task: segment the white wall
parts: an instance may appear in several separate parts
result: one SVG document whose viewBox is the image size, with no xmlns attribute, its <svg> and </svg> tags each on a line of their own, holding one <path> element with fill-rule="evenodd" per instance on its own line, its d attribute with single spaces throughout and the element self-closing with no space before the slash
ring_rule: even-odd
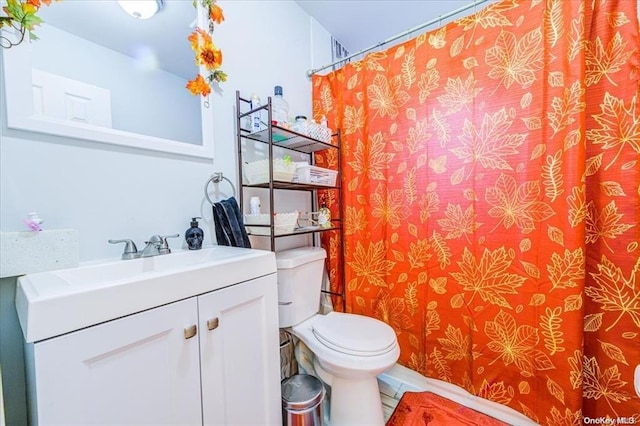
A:
<svg viewBox="0 0 640 426">
<path fill-rule="evenodd" d="M 238 184 L 235 125 L 235 90 L 247 97 L 254 91 L 264 99 L 273 93 L 273 85 L 282 85 L 292 114 L 311 114 L 311 85 L 306 76 L 307 69 L 330 63 L 330 35 L 292 1 L 219 1 L 227 20 L 216 28 L 214 38 L 224 55 L 224 68 L 230 79 L 221 86 L 221 93 L 211 96 L 215 127 L 215 158 L 213 162 L 183 158 L 173 155 L 144 151 L 7 129 L 3 83 L 0 93 L 0 231 L 26 230 L 23 221 L 29 211 L 38 211 L 47 229 L 78 228 L 81 262 L 120 257 L 123 246 L 107 244 L 110 238 L 131 238 L 142 248 L 150 235 L 180 233 L 180 242 L 170 240 L 171 247 L 180 247 L 192 216 L 204 216 L 205 244 L 212 244 L 213 226 L 210 206 L 204 197 L 203 186 L 214 171 L 219 171 Z M 0 280 L 0 358 L 4 377 L 4 393 L 7 424 L 26 424 L 24 384 L 19 378 L 23 370 L 21 338 L 13 308 L 15 278 Z M 222 182 L 220 198 L 230 196 L 229 187 Z M 6 379 L 9 371 L 13 371 L 10 384 Z"/>
<path fill-rule="evenodd" d="M 141 244 L 153 234 L 185 233 L 192 216 L 202 216 L 209 222 L 202 225 L 209 243 L 212 229 L 210 207 L 203 195 L 203 186 L 213 171 L 220 171 L 236 182 L 235 90 L 248 97 L 254 91 L 264 99 L 272 93 L 274 84 L 282 85 L 292 113 L 311 115 L 311 85 L 305 73 L 307 69 L 330 61 L 330 35 L 292 1 L 220 1 L 227 21 L 216 27 L 214 39 L 224 54 L 224 69 L 229 75 L 229 80 L 221 86 L 221 93 L 212 96 L 212 113 L 214 117 L 215 158 L 213 163 L 154 153 L 6 129 L 6 116 L 2 113 L 2 141 L 0 148 L 0 229 L 4 231 L 24 230 L 23 219 L 29 211 L 37 211 L 44 220 L 44 228 L 76 228 L 79 232 L 81 261 L 118 257 L 123 247 L 107 244 L 109 238 L 130 238 Z M 227 185 L 220 183 L 221 192 L 227 191 Z"/>
</svg>

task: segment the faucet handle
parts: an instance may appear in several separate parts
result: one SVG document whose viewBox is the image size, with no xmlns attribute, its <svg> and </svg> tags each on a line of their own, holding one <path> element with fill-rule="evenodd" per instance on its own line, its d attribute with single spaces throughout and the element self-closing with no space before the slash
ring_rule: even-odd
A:
<svg viewBox="0 0 640 426">
<path fill-rule="evenodd" d="M 177 238 L 181 235 L 178 233 L 176 234 L 161 236 L 160 237 L 160 246 L 159 248 L 160 254 L 167 254 L 171 253 L 171 251 L 168 245 L 167 238 Z"/>
<path fill-rule="evenodd" d="M 132 259 L 139 257 L 139 252 L 138 254 L 137 248 L 133 240 L 129 239 L 116 240 L 110 239 L 107 241 L 112 244 L 125 243 L 125 247 L 121 257 L 123 260 Z"/>
</svg>

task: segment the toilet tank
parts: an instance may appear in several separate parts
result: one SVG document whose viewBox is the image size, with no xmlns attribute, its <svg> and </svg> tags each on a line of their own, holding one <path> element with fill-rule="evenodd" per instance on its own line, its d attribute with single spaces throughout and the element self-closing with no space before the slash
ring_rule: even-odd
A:
<svg viewBox="0 0 640 426">
<path fill-rule="evenodd" d="M 303 247 L 282 251 L 276 253 L 279 309 L 279 324 L 281 328 L 295 325 L 309 318 L 319 312 L 321 291 L 326 254 L 325 250 L 319 247 Z"/>
</svg>

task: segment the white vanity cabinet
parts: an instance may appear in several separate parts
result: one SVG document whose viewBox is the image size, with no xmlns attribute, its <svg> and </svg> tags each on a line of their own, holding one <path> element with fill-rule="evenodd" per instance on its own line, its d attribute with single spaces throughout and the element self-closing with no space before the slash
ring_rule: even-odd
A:
<svg viewBox="0 0 640 426">
<path fill-rule="evenodd" d="M 43 425 L 218 425 L 281 425 L 276 275 L 264 276 L 167 304 L 62 335 L 27 345 L 28 370 L 30 393 L 32 423 Z"/>
<path fill-rule="evenodd" d="M 280 371 L 277 287 L 274 276 L 257 280 L 204 295 L 198 298 L 199 312 L 200 359 L 202 374 L 203 425 L 281 425 Z M 224 293 L 224 297 L 218 297 L 218 293 Z M 268 285 L 267 279 L 275 281 Z"/>
<path fill-rule="evenodd" d="M 184 329 L 197 323 L 197 298 L 191 298 L 30 345 L 28 351 L 32 356 L 27 368 L 33 376 L 35 395 L 29 400 L 37 402 L 30 415 L 34 424 L 46 425 L 135 424 L 174 424 L 201 425 L 201 417 L 199 351 L 197 338 L 185 339 Z"/>
</svg>

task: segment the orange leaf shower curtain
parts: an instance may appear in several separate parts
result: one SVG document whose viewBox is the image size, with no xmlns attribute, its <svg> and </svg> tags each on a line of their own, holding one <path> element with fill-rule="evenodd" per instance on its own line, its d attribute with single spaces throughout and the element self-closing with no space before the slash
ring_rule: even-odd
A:
<svg viewBox="0 0 640 426">
<path fill-rule="evenodd" d="M 640 401 L 633 388 L 633 370 L 640 362 L 640 58 L 636 0 L 506 0 L 390 49 L 375 53 L 330 74 L 313 78 L 314 118 L 326 115 L 331 125 L 342 130 L 344 248 L 337 247 L 338 239 L 327 239 L 332 277 L 339 269 L 336 252 L 344 249 L 347 311 L 377 317 L 395 328 L 401 347 L 401 363 L 427 376 L 454 383 L 479 396 L 514 408 L 541 424 L 577 424 L 604 416 L 640 423 Z M 331 163 L 332 159 L 318 155 L 319 162 Z"/>
</svg>

